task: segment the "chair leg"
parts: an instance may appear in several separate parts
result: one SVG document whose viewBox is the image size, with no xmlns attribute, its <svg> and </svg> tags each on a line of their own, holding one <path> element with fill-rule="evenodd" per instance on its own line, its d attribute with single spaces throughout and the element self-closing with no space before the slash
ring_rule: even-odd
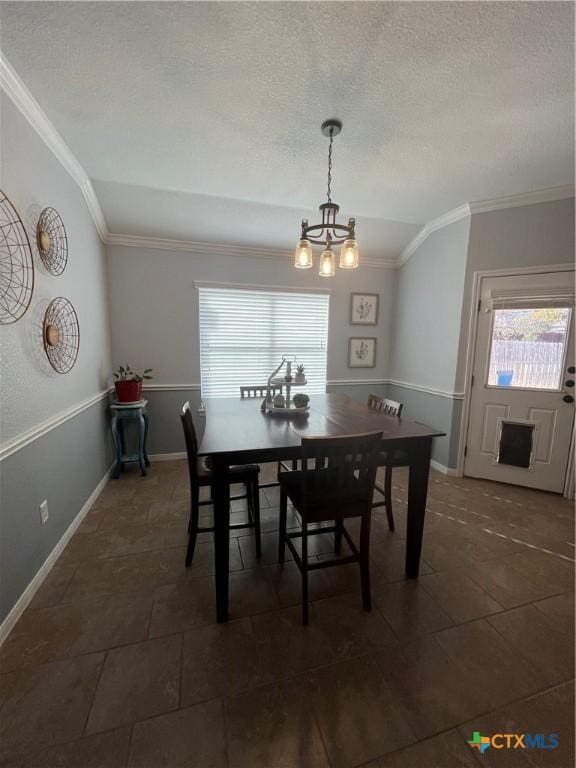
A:
<svg viewBox="0 0 576 768">
<path fill-rule="evenodd" d="M 191 511 L 188 529 L 189 536 L 185 562 L 186 568 L 191 565 L 196 543 L 199 524 L 199 487 L 195 485 L 191 489 Z"/>
<path fill-rule="evenodd" d="M 258 480 L 256 479 L 251 484 L 251 503 L 256 545 L 256 555 L 259 560 L 262 556 L 261 543 L 260 505 L 259 502 L 259 489 Z"/>
<path fill-rule="evenodd" d="M 395 529 L 395 527 L 392 506 L 392 467 L 386 465 L 385 472 L 385 481 L 384 486 L 385 506 L 389 529 L 393 533 Z"/>
<path fill-rule="evenodd" d="M 343 521 L 338 519 L 335 523 L 335 544 L 334 551 L 336 555 L 340 555 L 342 546 L 342 537 Z"/>
<path fill-rule="evenodd" d="M 308 566 L 307 543 L 307 523 L 303 520 L 302 527 L 302 551 L 301 555 L 302 561 L 302 623 L 306 626 L 309 622 L 308 582 Z"/>
<path fill-rule="evenodd" d="M 247 482 L 245 485 L 247 507 L 248 521 L 250 524 L 254 525 L 254 504 L 252 482 Z"/>
<path fill-rule="evenodd" d="M 278 557 L 279 563 L 284 563 L 285 559 L 285 543 L 287 523 L 287 494 L 282 490 L 280 496 L 279 519 L 279 544 Z"/>
<path fill-rule="evenodd" d="M 360 540 L 360 560 L 361 582 L 362 596 L 363 606 L 365 611 L 371 611 L 371 594 L 369 556 L 370 520 L 369 516 L 362 517 Z"/>
</svg>

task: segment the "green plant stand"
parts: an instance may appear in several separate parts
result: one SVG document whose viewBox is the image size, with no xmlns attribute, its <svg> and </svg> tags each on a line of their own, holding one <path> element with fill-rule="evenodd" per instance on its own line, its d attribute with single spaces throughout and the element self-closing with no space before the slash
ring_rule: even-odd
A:
<svg viewBox="0 0 576 768">
<path fill-rule="evenodd" d="M 149 428 L 149 418 L 146 412 L 148 400 L 142 400 L 136 403 L 120 403 L 116 401 L 110 405 L 111 415 L 111 427 L 116 453 L 116 462 L 113 473 L 113 478 L 118 479 L 125 464 L 138 462 L 142 477 L 147 475 L 147 468 L 150 464 L 147 452 L 147 440 Z M 127 453 L 124 428 L 125 424 L 130 422 L 135 423 L 138 430 L 138 448 L 136 453 Z"/>
</svg>

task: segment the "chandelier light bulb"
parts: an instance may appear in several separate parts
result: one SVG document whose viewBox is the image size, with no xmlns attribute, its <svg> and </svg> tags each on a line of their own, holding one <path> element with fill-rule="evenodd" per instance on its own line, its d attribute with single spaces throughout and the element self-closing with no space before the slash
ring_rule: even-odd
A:
<svg viewBox="0 0 576 768">
<path fill-rule="evenodd" d="M 294 257 L 294 267 L 301 269 L 307 269 L 313 267 L 312 248 L 310 241 L 306 239 L 301 239 L 296 246 Z"/>
<path fill-rule="evenodd" d="M 354 269 L 358 267 L 359 261 L 358 245 L 355 239 L 346 239 L 342 245 L 341 249 L 339 267 L 345 269 Z"/>
<path fill-rule="evenodd" d="M 335 275 L 335 256 L 331 248 L 326 248 L 328 249 L 324 250 L 320 257 L 319 271 L 319 275 L 325 277 L 330 277 Z"/>
</svg>

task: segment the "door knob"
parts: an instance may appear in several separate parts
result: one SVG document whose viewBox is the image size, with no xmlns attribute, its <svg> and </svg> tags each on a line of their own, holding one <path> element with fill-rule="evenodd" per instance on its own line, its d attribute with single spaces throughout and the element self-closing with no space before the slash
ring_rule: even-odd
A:
<svg viewBox="0 0 576 768">
<path fill-rule="evenodd" d="M 571 395 L 567 394 L 563 396 L 563 401 L 566 403 L 570 403 L 574 402 L 574 397 Z"/>
<path fill-rule="evenodd" d="M 570 379 L 569 379 L 565 381 L 565 386 L 569 388 L 575 387 L 574 386 L 574 380 Z"/>
</svg>

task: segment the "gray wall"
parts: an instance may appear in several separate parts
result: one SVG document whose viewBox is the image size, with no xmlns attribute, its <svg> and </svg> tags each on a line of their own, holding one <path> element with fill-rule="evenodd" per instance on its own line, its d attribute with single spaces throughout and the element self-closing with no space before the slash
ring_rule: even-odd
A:
<svg viewBox="0 0 576 768">
<path fill-rule="evenodd" d="M 109 437 L 107 401 L 100 401 L 3 460 L 0 464 L 0 511 L 1 518 L 0 555 L 0 620 L 6 616 L 59 541 L 92 492 L 104 476 L 112 461 L 112 452 Z M 45 526 L 40 526 L 39 505 L 45 498 L 49 503 L 49 519 Z"/>
<path fill-rule="evenodd" d="M 9 197 L 25 223 L 34 254 L 36 281 L 31 307 L 16 324 L 0 327 L 2 374 L 0 378 L 0 450 L 24 433 L 34 432 L 41 424 L 103 392 L 110 382 L 110 355 L 105 254 L 79 188 L 8 98 L 0 91 L 0 186 Z M 0 621 L 4 618 L 34 576 L 103 476 L 110 460 L 108 431 L 101 401 L 1 461 L 0 551 Z M 81 329 L 81 347 L 76 367 L 66 375 L 58 375 L 48 366 L 42 346 L 41 327 L 43 312 L 51 298 L 65 295 L 76 307 Z M 62 276 L 57 278 L 46 274 L 35 248 L 35 226 L 39 212 L 49 204 L 58 210 L 66 227 L 69 244 L 69 263 Z M 38 506 L 43 499 L 48 499 L 50 515 L 47 525 L 41 526 Z"/>
<path fill-rule="evenodd" d="M 114 364 L 129 362 L 133 368 L 153 367 L 154 373 L 152 388 L 146 391 L 150 414 L 150 453 L 180 452 L 184 450 L 178 413 L 181 405 L 187 398 L 195 402 L 200 394 L 193 389 L 200 384 L 198 317 L 198 294 L 193 281 L 209 281 L 291 287 L 331 289 L 328 346 L 328 380 L 359 382 L 336 387 L 334 391 L 353 394 L 359 400 L 366 399 L 368 391 L 384 392 L 383 384 L 365 384 L 367 380 L 381 381 L 387 377 L 391 345 L 392 306 L 395 280 L 395 271 L 364 267 L 353 272 L 337 270 L 336 277 L 328 281 L 318 276 L 316 270 L 294 270 L 290 257 L 283 261 L 240 257 L 200 256 L 189 253 L 114 246 L 108 249 L 109 290 Z M 349 323 L 350 292 L 380 293 L 379 321 L 377 326 L 354 326 Z M 351 369 L 347 366 L 348 337 L 362 335 L 378 337 L 377 359 L 375 368 Z M 181 390 L 153 388 L 183 386 Z"/>
<path fill-rule="evenodd" d="M 430 234 L 399 271 L 395 296 L 394 344 L 391 356 L 391 379 L 450 392 L 454 389 L 457 359 L 457 347 L 459 336 L 470 222 L 469 216 Z"/>
<path fill-rule="evenodd" d="M 457 459 L 459 429 L 463 400 L 446 397 L 388 384 L 386 396 L 403 404 L 402 417 L 428 425 L 446 433 L 445 437 L 435 438 L 433 442 L 432 459 L 447 467 L 455 467 Z"/>
<path fill-rule="evenodd" d="M 388 396 L 403 403 L 405 416 L 430 425 L 445 432 L 447 436 L 434 441 L 432 458 L 445 466 L 455 466 L 454 423 L 458 421 L 463 401 L 453 398 L 455 383 L 470 223 L 469 216 L 429 235 L 407 262 L 398 270 L 393 329 L 394 342 L 391 353 L 390 376 L 396 383 L 388 385 Z M 407 386 L 401 386 L 401 382 L 432 390 L 440 390 L 442 394 L 423 391 Z"/>
</svg>

